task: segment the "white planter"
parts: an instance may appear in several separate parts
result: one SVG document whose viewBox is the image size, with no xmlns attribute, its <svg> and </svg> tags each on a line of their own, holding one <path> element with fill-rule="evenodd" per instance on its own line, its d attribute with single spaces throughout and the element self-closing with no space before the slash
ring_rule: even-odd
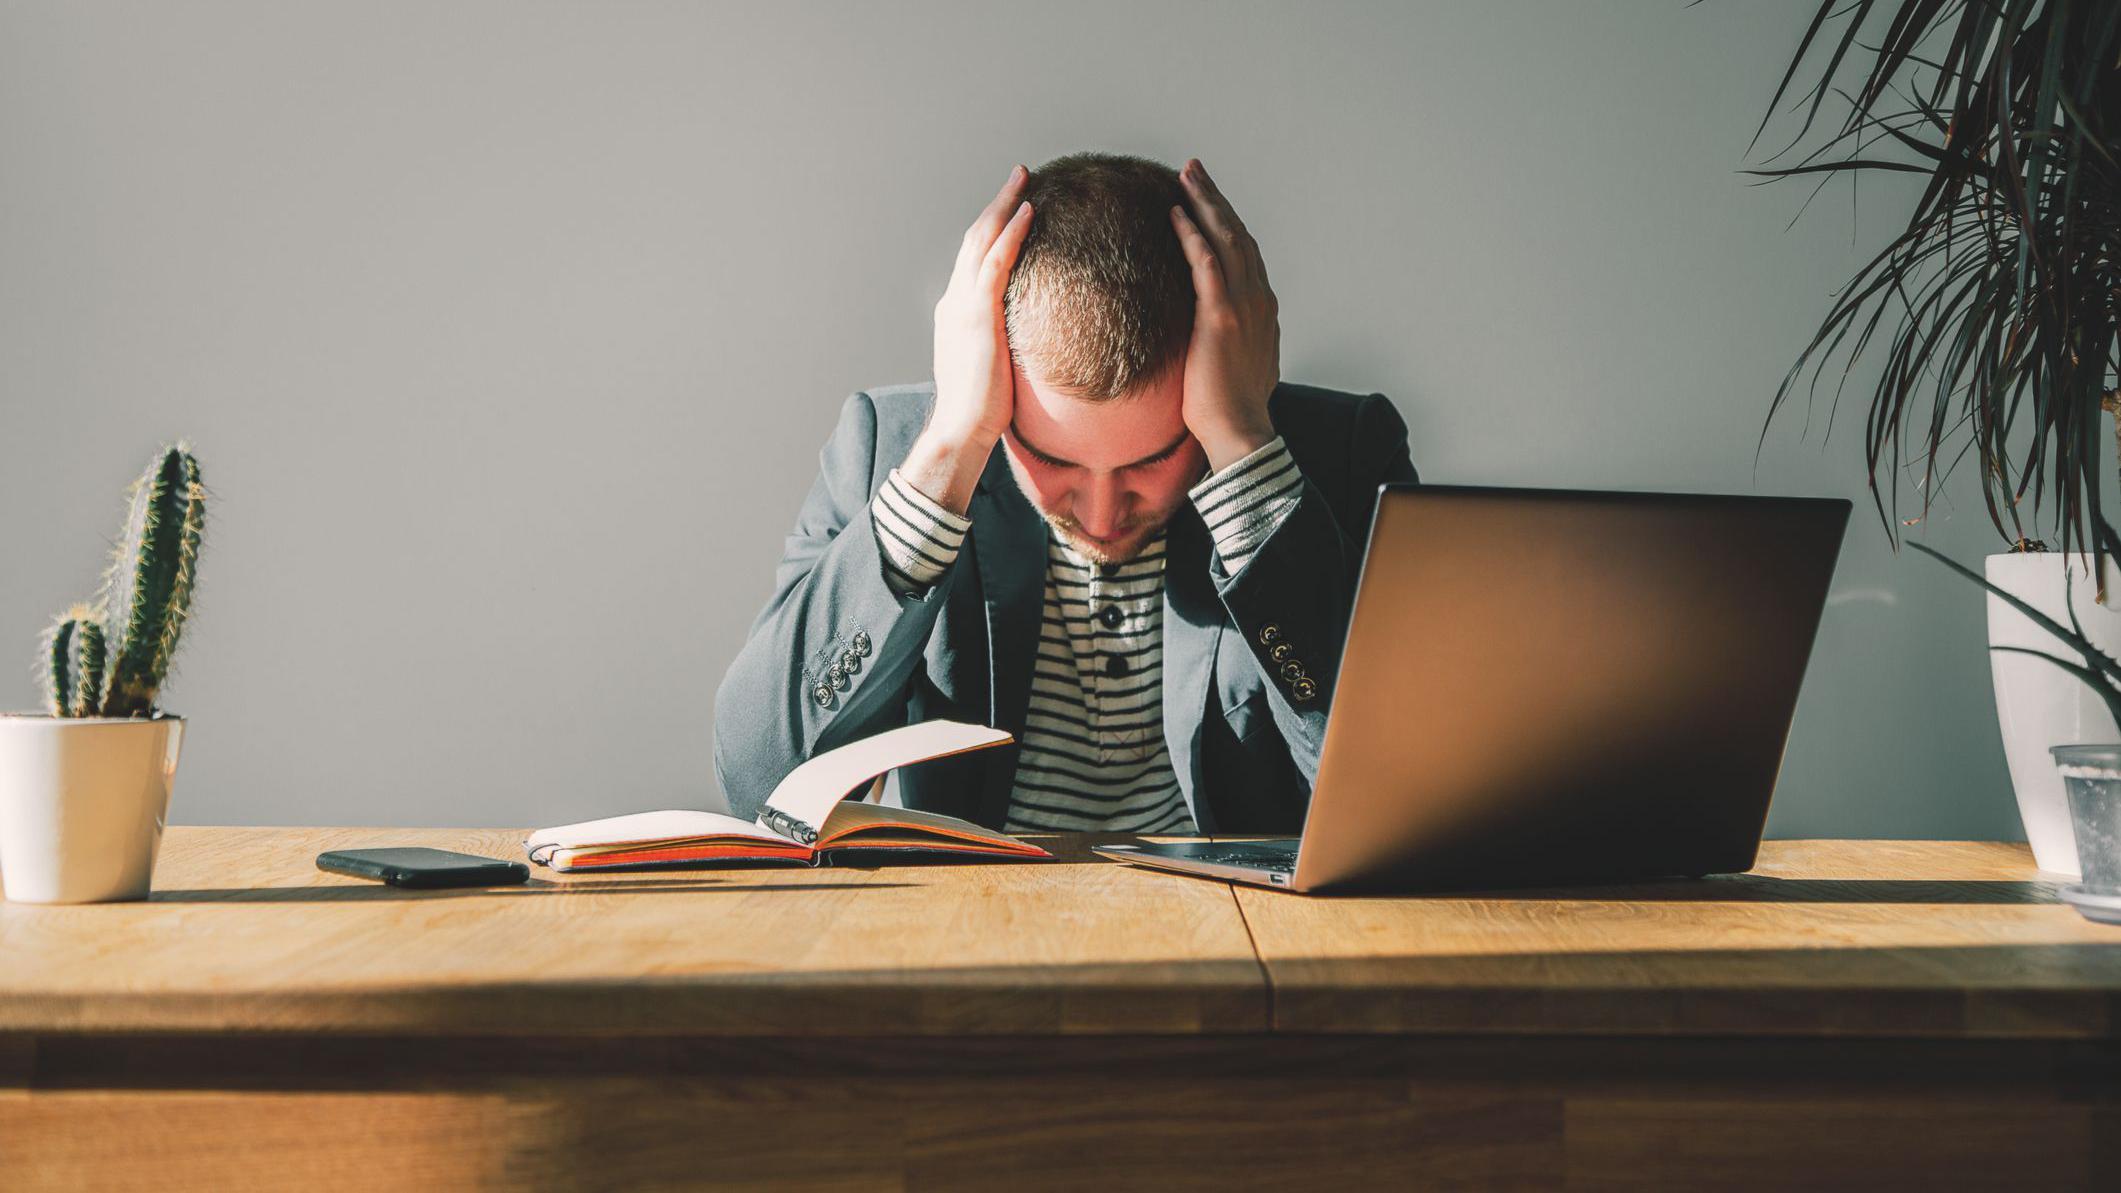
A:
<svg viewBox="0 0 2121 1193">
<path fill-rule="evenodd" d="M 182 718 L 57 718 L 27 715 L 0 715 L 0 887 L 9 901 L 36 903 L 78 903 L 141 899 L 147 896 L 179 757 L 184 725 Z"/>
<path fill-rule="evenodd" d="M 2000 729 L 2021 818 L 2040 869 L 2076 878 L 2080 870 L 2065 785 L 2049 751 L 2053 746 L 2121 742 L 2121 730 L 2099 696 L 2084 683 L 2046 661 L 2027 655 L 1990 651 L 1990 661 Z M 1987 580 L 2066 625 L 2064 556 L 2059 552 L 1994 554 L 1985 559 Z M 2106 574 L 2112 607 L 2098 605 L 2088 554 L 2069 555 L 2069 599 L 2089 640 L 2108 653 L 2121 657 L 2121 566 L 2109 559 Z M 1988 596 L 1988 643 L 2037 649 L 2079 663 L 2080 656 L 1996 596 Z"/>
</svg>

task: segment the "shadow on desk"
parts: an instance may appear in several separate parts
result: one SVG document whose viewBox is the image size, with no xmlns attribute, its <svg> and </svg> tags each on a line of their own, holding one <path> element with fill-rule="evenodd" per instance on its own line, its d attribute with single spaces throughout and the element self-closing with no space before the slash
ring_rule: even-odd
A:
<svg viewBox="0 0 2121 1193">
<path fill-rule="evenodd" d="M 853 889 L 875 889 L 912 885 L 866 879 L 844 882 L 764 883 L 733 881 L 747 872 L 804 870 L 783 860 L 625 871 L 596 876 L 578 875 L 554 879 L 534 874 L 527 883 L 515 886 L 445 889 L 400 888 L 378 883 L 332 883 L 324 885 L 236 888 L 154 889 L 150 902 L 201 903 L 320 903 L 587 893 L 755 892 L 774 891 L 789 893 Z M 1126 833 L 1027 835 L 1023 838 L 1055 851 L 1052 860 L 993 860 L 946 855 L 910 856 L 886 861 L 866 860 L 819 868 L 863 876 L 895 869 L 992 865 L 1114 865 L 1089 851 L 1092 845 L 1173 840 Z"/>
<path fill-rule="evenodd" d="M 1305 894 L 1254 887 L 1240 888 L 1277 899 L 1448 900 L 1468 901 L 1812 904 L 1886 904 L 2031 905 L 2060 903 L 2059 890 L 2068 880 L 1968 879 L 1855 879 L 1789 878 L 1751 872 L 1692 878 L 1570 883 L 1533 887 L 1453 887 L 1423 890 Z M 1090 852 L 1094 848 L 1114 844 L 1204 840 L 1247 841 L 1256 837 L 1147 837 L 1128 834 L 1074 834 L 1026 838 L 1055 851 L 1057 861 L 1076 864 L 1120 864 Z M 1171 882 L 1201 882 L 1201 877 L 1164 873 Z"/>
<path fill-rule="evenodd" d="M 703 879 L 644 878 L 559 882 L 536 878 L 517 886 L 445 889 L 407 889 L 381 884 L 243 888 L 156 889 L 151 893 L 149 902 L 255 902 L 278 903 L 351 902 L 474 897 L 512 897 L 590 893 L 750 892 L 779 891 L 793 893 L 805 891 L 859 889 L 911 885 L 873 882 L 781 884 L 722 882 Z"/>
<path fill-rule="evenodd" d="M 1296 900 L 1559 902 L 1702 904 L 2038 905 L 2059 903 L 2061 881 L 1949 879 L 1818 879 L 1744 873 L 1641 881 L 1575 883 L 1545 887 L 1463 888 L 1385 892 L 1356 891 L 1309 895 L 1258 889 L 1265 898 Z M 151 902 L 342 902 L 581 893 L 812 891 L 883 888 L 916 884 L 869 880 L 767 883 L 733 881 L 748 871 L 803 869 L 784 862 L 635 870 L 595 876 L 534 877 L 520 886 L 424 890 L 365 883 L 246 888 L 156 889 Z M 1114 833 L 1025 837 L 1055 852 L 1052 860 L 992 860 L 943 855 L 849 862 L 820 868 L 865 876 L 894 870 L 976 866 L 1127 865 L 1091 853 L 1092 846 L 1215 838 L 1173 838 Z M 1177 885 L 1223 881 L 1131 867 Z"/>
<path fill-rule="evenodd" d="M 2008 880 L 1820 879 L 1786 878 L 1747 873 L 1703 878 L 1514 889 L 1461 890 L 1408 897 L 1480 900 L 1712 903 L 1915 904 L 2007 905 L 2059 903 L 2059 882 Z"/>
<path fill-rule="evenodd" d="M 1266 891 L 1272 898 L 1346 900 L 1812 904 L 1898 904 L 2029 905 L 2058 903 L 2057 883 L 2011 881 L 1835 880 L 1783 879 L 1751 874 L 1705 879 L 1521 889 L 1454 890 L 1388 895 L 1369 893 L 1305 895 Z M 714 878 L 656 878 L 641 876 L 564 882 L 535 878 L 519 886 L 451 889 L 408 889 L 379 884 L 241 888 L 156 889 L 149 901 L 186 903 L 229 902 L 303 903 L 604 893 L 745 892 L 776 891 L 790 893 L 911 886 L 916 884 L 862 881 L 779 884 L 718 881 Z M 951 860 L 846 868 L 863 872 L 884 871 L 900 866 L 980 864 Z M 1176 874 L 1168 876 L 1173 883 L 1216 881 Z M 1121 864 L 1092 859 L 1063 859 L 1081 864 Z"/>
</svg>

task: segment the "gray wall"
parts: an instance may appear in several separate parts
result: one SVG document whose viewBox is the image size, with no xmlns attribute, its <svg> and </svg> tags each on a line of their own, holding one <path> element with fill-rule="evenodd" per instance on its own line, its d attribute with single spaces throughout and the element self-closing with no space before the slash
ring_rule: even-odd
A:
<svg viewBox="0 0 2121 1193">
<path fill-rule="evenodd" d="M 711 694 L 753 611 L 840 401 L 853 388 L 928 376 L 929 315 L 962 228 L 1012 165 L 1093 146 L 1208 163 L 1262 242 L 1283 307 L 1285 377 L 1395 397 L 1428 480 L 1846 495 L 1860 502 L 1798 715 L 1770 828 L 1779 835 L 2017 836 L 1986 675 L 1980 601 L 1926 560 L 1892 554 L 1863 497 L 1859 400 L 1832 437 L 1778 420 L 1756 471 L 1753 451 L 1768 396 L 1838 285 L 1902 212 L 1885 189 L 1832 190 L 1789 232 L 1799 187 L 1748 188 L 1740 155 L 1811 2 L 1439 3 L 1359 4 L 19 4 L 0 7 L 0 627 L 0 708 L 32 706 L 31 645 L 48 614 L 92 589 L 125 482 L 159 440 L 193 436 L 216 497 L 197 622 L 167 704 L 195 721 L 172 816 L 178 822 L 525 825 L 714 799 L 710 756 Z M 1976 493 L 1957 486 L 1924 532 L 1965 559 L 1994 548 Z"/>
</svg>

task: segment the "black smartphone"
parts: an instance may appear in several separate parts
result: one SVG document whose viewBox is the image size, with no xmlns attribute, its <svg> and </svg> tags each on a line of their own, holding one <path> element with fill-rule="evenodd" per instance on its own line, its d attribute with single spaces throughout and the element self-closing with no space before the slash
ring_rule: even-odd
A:
<svg viewBox="0 0 2121 1193">
<path fill-rule="evenodd" d="M 379 880 L 392 886 L 423 889 L 514 885 L 528 881 L 526 864 L 425 847 L 391 847 L 383 848 L 326 851 L 315 860 L 320 870 Z"/>
</svg>

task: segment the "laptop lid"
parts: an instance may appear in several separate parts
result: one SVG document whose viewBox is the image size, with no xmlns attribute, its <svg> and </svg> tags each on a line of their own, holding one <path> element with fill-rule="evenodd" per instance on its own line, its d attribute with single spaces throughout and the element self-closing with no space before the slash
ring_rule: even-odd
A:
<svg viewBox="0 0 2121 1193">
<path fill-rule="evenodd" d="M 1382 489 L 1366 552 L 1293 883 L 1296 889 L 1493 885 L 1744 871 L 1752 866 L 1851 504 L 1847 500 L 1390 484 Z"/>
</svg>

